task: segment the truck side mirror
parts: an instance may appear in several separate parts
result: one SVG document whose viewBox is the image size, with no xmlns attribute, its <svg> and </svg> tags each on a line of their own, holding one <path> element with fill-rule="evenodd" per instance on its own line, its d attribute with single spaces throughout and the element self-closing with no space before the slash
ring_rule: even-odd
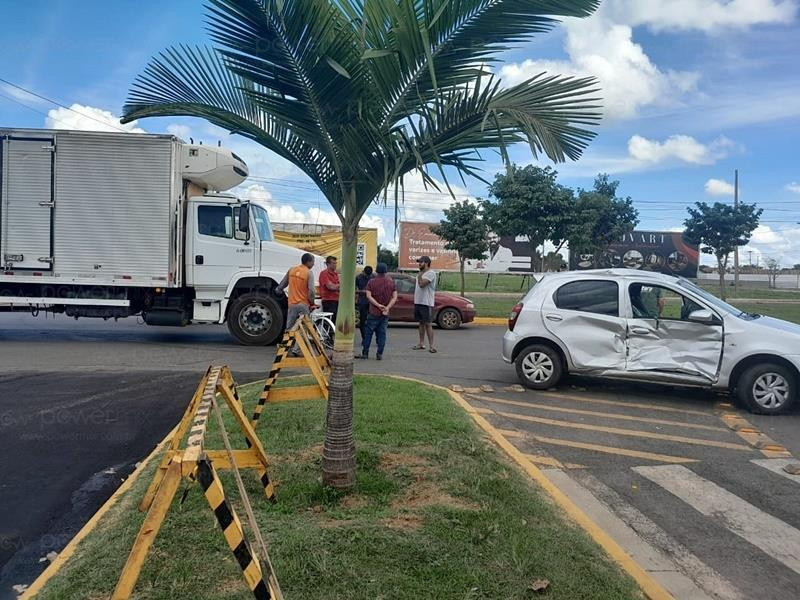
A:
<svg viewBox="0 0 800 600">
<path fill-rule="evenodd" d="M 249 233 L 249 205 L 250 204 L 246 203 L 239 206 L 238 211 L 238 229 L 245 233 Z"/>
</svg>

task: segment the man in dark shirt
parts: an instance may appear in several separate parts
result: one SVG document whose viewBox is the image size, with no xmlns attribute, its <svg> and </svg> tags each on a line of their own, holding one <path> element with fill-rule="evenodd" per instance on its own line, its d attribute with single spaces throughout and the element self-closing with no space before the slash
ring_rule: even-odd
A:
<svg viewBox="0 0 800 600">
<path fill-rule="evenodd" d="M 373 276 L 373 270 L 371 266 L 365 266 L 362 273 L 357 276 L 355 280 L 357 297 L 357 306 L 359 317 L 359 328 L 361 335 L 362 343 L 365 337 L 366 325 L 368 310 L 370 304 L 366 296 L 366 288 L 367 284 Z"/>
<path fill-rule="evenodd" d="M 390 310 L 397 300 L 397 294 L 393 280 L 386 275 L 388 269 L 386 263 L 378 263 L 376 268 L 377 276 L 369 281 L 365 289 L 365 293 L 369 304 L 368 314 L 366 322 L 365 336 L 362 340 L 362 354 L 356 358 L 368 358 L 373 333 L 376 333 L 377 345 L 377 351 L 376 360 L 382 360 L 384 350 Z"/>
</svg>

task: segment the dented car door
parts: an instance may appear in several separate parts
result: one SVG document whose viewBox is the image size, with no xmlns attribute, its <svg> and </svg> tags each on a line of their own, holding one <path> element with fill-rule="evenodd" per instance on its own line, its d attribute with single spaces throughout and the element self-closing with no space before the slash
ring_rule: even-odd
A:
<svg viewBox="0 0 800 600">
<path fill-rule="evenodd" d="M 723 324 L 709 308 L 669 287 L 634 281 L 628 284 L 627 354 L 626 371 L 631 375 L 640 374 L 652 379 L 674 380 L 676 375 L 686 376 L 699 383 L 711 383 L 717 380 L 723 347 Z M 704 322 L 692 320 L 703 313 L 710 313 L 711 320 Z"/>
</svg>

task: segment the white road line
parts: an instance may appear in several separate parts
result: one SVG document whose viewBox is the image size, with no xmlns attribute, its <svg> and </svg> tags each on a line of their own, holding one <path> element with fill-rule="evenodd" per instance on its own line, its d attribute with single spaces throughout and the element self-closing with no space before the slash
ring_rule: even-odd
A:
<svg viewBox="0 0 800 600">
<path fill-rule="evenodd" d="M 707 600 L 727 598 L 720 596 L 707 594 L 693 581 L 682 572 L 669 556 L 659 551 L 644 540 L 627 524 L 616 515 L 610 508 L 600 501 L 587 489 L 560 469 L 545 469 L 541 470 L 548 479 L 566 494 L 610 536 L 640 565 L 676 600 Z"/>
<path fill-rule="evenodd" d="M 749 503 L 723 488 L 701 477 L 686 467 L 679 465 L 633 467 L 633 470 L 659 485 L 701 513 L 711 518 L 796 572 L 800 574 L 800 531 Z"/>
<path fill-rule="evenodd" d="M 750 461 L 757 465 L 765 468 L 797 483 L 800 483 L 800 475 L 793 475 L 783 470 L 783 467 L 788 464 L 797 464 L 798 460 L 791 458 L 777 458 L 773 459 L 759 459 Z"/>
<path fill-rule="evenodd" d="M 611 510 L 629 527 L 647 543 L 672 561 L 680 572 L 689 578 L 709 596 L 718 600 L 744 600 L 742 594 L 727 580 L 701 560 L 640 511 L 625 500 L 615 491 L 587 471 L 571 473 L 571 477 L 590 492 L 601 502 Z"/>
</svg>

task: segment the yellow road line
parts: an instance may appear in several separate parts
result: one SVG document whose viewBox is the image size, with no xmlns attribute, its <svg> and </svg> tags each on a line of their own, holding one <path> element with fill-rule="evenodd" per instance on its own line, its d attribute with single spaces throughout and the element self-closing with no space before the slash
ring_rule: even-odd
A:
<svg viewBox="0 0 800 600">
<path fill-rule="evenodd" d="M 727 431 L 728 429 L 723 427 L 690 423 L 685 422 L 634 416 L 569 408 L 543 404 L 539 403 L 508 400 L 474 394 L 468 394 L 472 397 L 488 402 L 493 402 L 516 406 L 533 408 L 566 413 L 600 417 L 648 423 L 714 431 Z"/>
<path fill-rule="evenodd" d="M 634 430 L 563 421 L 497 411 L 496 414 L 504 417 L 555 426 L 615 434 L 634 437 L 663 440 L 698 445 L 709 446 L 728 449 L 750 451 L 750 447 L 746 445 L 719 441 L 656 433 Z"/>
<path fill-rule="evenodd" d="M 554 484 L 518 449 L 512 444 L 490 423 L 473 408 L 461 395 L 446 388 L 411 378 L 391 376 L 400 379 L 410 380 L 441 389 L 450 395 L 497 444 L 549 495 L 581 527 L 635 580 L 649 600 L 675 600 L 672 596 L 607 533 L 583 511 L 563 492 Z"/>
<path fill-rule="evenodd" d="M 554 458 L 548 456 L 528 454 L 524 454 L 528 459 L 535 464 L 554 467 L 564 469 L 582 469 L 586 466 L 574 463 L 564 463 Z"/>
<path fill-rule="evenodd" d="M 626 402 L 587 397 L 575 395 L 556 393 L 543 393 L 542 396 L 549 397 L 561 398 L 583 402 L 625 407 L 628 408 L 639 408 L 664 412 L 674 412 L 682 414 L 691 414 L 708 417 L 715 417 L 712 413 L 698 410 L 677 408 L 658 405 L 657 403 L 650 404 Z"/>
<path fill-rule="evenodd" d="M 593 451 L 602 453 L 618 455 L 661 462 L 673 464 L 678 464 L 698 462 L 697 459 L 688 458 L 621 448 L 573 441 L 556 438 L 552 438 L 535 435 L 531 435 L 531 438 L 538 442 Z"/>
<path fill-rule="evenodd" d="M 727 412 L 720 415 L 722 421 L 741 438 L 768 458 L 789 458 L 793 456 L 786 448 L 766 435 L 737 413 L 731 413 Z M 727 403 L 717 403 L 716 407 L 722 410 L 732 406 Z"/>
</svg>

